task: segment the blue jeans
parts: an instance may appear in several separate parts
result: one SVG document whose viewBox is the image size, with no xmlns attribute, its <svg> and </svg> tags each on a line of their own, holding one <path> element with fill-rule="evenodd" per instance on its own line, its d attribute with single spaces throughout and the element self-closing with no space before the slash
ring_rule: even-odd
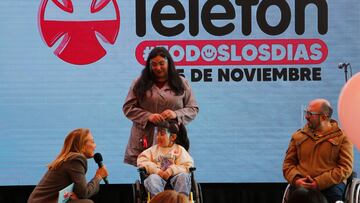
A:
<svg viewBox="0 0 360 203">
<path fill-rule="evenodd" d="M 191 179 L 190 174 L 184 173 L 180 173 L 173 177 L 169 180 L 171 185 L 174 190 L 180 193 L 182 193 L 188 196 L 189 196 L 191 188 Z M 150 192 L 151 196 L 153 196 L 163 191 L 165 186 L 167 182 L 158 175 L 156 174 L 150 174 L 144 181 L 144 185 L 147 191 Z"/>
<path fill-rule="evenodd" d="M 336 185 L 334 185 L 324 190 L 321 190 L 321 193 L 325 196 L 328 201 L 328 203 L 334 203 L 339 200 L 344 200 L 344 194 L 346 185 L 344 183 L 340 183 Z"/>
</svg>

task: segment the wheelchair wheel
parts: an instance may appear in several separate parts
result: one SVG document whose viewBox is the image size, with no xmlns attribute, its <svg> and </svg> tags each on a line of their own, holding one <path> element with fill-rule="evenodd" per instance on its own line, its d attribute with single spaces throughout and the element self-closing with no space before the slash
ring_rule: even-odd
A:
<svg viewBox="0 0 360 203">
<path fill-rule="evenodd" d="M 357 185 L 355 190 L 356 192 L 355 193 L 355 197 L 353 198 L 355 198 L 353 202 L 356 203 L 360 202 L 360 195 L 359 197 L 360 193 L 360 185 Z"/>
<path fill-rule="evenodd" d="M 192 188 L 191 192 L 193 193 L 193 199 L 194 203 L 203 203 L 202 193 L 200 184 L 198 183 L 194 180 L 193 185 L 192 183 Z"/>
<path fill-rule="evenodd" d="M 141 185 L 139 180 L 136 180 L 135 184 L 132 185 L 133 193 L 133 202 L 136 203 L 143 203 L 142 199 L 143 195 L 142 196 L 143 191 L 141 189 Z"/>
<path fill-rule="evenodd" d="M 282 200 L 282 203 L 287 203 L 288 197 L 289 196 L 290 184 L 288 184 L 284 192 Z"/>
</svg>

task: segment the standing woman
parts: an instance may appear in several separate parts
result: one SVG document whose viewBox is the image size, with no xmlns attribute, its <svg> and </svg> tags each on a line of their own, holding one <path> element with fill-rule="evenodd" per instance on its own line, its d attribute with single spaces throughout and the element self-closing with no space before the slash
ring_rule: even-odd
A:
<svg viewBox="0 0 360 203">
<path fill-rule="evenodd" d="M 58 199 L 58 192 L 72 183 L 74 183 L 73 193 L 71 194 L 69 203 L 92 203 L 92 200 L 86 199 L 99 192 L 99 183 L 104 177 L 108 176 L 108 172 L 104 166 L 98 169 L 93 179 L 87 183 L 85 175 L 87 170 L 87 159 L 94 157 L 94 151 L 96 147 L 93 136 L 88 129 L 80 128 L 81 129 L 76 129 L 69 133 L 65 139 L 63 147 L 60 153 L 55 160 L 48 165 L 48 170 L 47 172 L 31 194 L 28 200 L 28 203 L 57 203 Z"/>
<path fill-rule="evenodd" d="M 143 69 L 140 77 L 133 81 L 130 89 L 123 106 L 123 111 L 126 117 L 133 122 L 131 133 L 125 153 L 124 162 L 136 166 L 137 156 L 145 149 L 153 145 L 154 133 L 154 126 L 166 120 L 175 119 L 179 122 L 186 124 L 193 120 L 197 114 L 199 110 L 198 106 L 190 86 L 187 80 L 179 75 L 175 68 L 174 62 L 168 51 L 162 47 L 155 47 L 150 53 L 147 59 L 145 68 Z"/>
</svg>

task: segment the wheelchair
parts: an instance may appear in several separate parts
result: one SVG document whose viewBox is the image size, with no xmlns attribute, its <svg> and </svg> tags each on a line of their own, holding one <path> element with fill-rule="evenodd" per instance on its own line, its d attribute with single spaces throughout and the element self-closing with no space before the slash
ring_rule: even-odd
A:
<svg viewBox="0 0 360 203">
<path fill-rule="evenodd" d="M 148 203 L 150 200 L 150 193 L 146 191 L 145 187 L 144 186 L 144 181 L 147 177 L 148 175 L 145 168 L 139 168 L 138 171 L 140 176 L 140 180 L 136 180 L 132 187 L 133 191 L 133 197 L 134 203 Z M 203 203 L 201 188 L 200 184 L 195 181 L 194 172 L 197 169 L 194 167 L 192 167 L 188 170 L 190 171 L 191 179 L 191 189 L 189 197 L 189 201 L 192 203 Z M 168 182 L 165 187 L 165 191 L 167 189 L 172 189 L 170 184 Z"/>
<path fill-rule="evenodd" d="M 344 203 L 360 203 L 360 179 L 357 178 L 357 175 L 354 171 L 347 180 L 346 186 L 344 194 Z M 283 195 L 282 202 L 283 203 L 287 203 L 287 202 L 289 195 L 290 184 L 288 184 Z"/>
</svg>

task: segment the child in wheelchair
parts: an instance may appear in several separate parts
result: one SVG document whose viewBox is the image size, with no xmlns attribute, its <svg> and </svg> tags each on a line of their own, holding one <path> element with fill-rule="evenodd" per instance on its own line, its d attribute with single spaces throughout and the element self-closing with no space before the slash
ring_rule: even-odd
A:
<svg viewBox="0 0 360 203">
<path fill-rule="evenodd" d="M 137 166 L 141 168 L 145 168 L 149 176 L 144 181 L 144 186 L 149 193 L 153 196 L 163 191 L 168 181 L 174 190 L 189 196 L 191 188 L 191 177 L 189 169 L 194 165 L 193 159 L 187 151 L 189 148 L 189 142 L 185 126 L 181 123 L 179 124 L 174 121 L 166 121 L 158 125 L 155 132 L 157 144 L 156 144 L 142 152 L 137 159 Z"/>
</svg>

